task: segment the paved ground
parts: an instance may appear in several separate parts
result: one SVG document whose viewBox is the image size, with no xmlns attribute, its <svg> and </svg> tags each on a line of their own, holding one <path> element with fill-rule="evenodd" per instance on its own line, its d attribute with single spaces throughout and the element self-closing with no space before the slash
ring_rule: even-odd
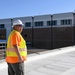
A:
<svg viewBox="0 0 75 75">
<path fill-rule="evenodd" d="M 71 46 L 71 47 L 62 48 L 53 50 L 46 51 L 35 53 L 33 53 L 28 55 L 28 59 L 25 63 L 25 74 L 28 75 L 75 75 L 75 46 Z M 4 61 L 3 63 L 4 60 L 0 62 L 0 75 L 7 75 L 7 65 Z"/>
</svg>

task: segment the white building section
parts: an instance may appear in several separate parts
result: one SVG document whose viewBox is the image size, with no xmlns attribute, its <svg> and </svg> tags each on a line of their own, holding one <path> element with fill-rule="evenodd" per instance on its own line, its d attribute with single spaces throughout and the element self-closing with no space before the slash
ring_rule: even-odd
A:
<svg viewBox="0 0 75 75">
<path fill-rule="evenodd" d="M 23 23 L 24 24 L 24 32 L 22 34 L 24 38 L 26 39 L 27 42 L 30 42 L 32 45 L 33 43 L 35 44 L 38 45 L 41 42 L 41 40 L 43 41 L 44 40 L 45 40 L 45 42 L 48 42 L 46 41 L 48 39 L 49 41 L 52 40 L 52 37 L 51 38 L 50 40 L 48 38 L 44 38 L 43 40 L 41 39 L 41 36 L 43 38 L 43 36 L 41 34 L 45 33 L 44 34 L 50 33 L 50 35 L 49 36 L 53 36 L 54 35 L 55 38 L 55 35 L 54 34 L 57 34 L 55 33 L 56 31 L 55 30 L 57 30 L 57 28 L 60 28 L 59 30 L 63 30 L 63 26 L 65 29 L 68 29 L 66 27 L 71 27 L 73 29 L 72 27 L 75 26 L 75 13 L 74 12 L 60 13 L 59 14 L 52 14 L 52 15 L 51 14 L 46 14 L 46 15 L 38 15 L 38 16 L 28 16 L 28 17 L 16 17 L 16 18 L 9 18 L 9 19 L 0 19 L 0 42 L 7 42 L 7 39 L 10 32 L 11 32 L 12 29 L 12 24 L 13 24 L 13 22 L 15 19 L 20 19 Z M 72 36 L 73 39 L 70 40 L 73 41 L 75 40 L 75 38 L 73 38 L 73 35 Z M 47 30 L 46 31 L 44 30 L 45 28 L 47 29 L 48 28 L 48 31 Z M 40 36 L 40 37 L 36 37 L 36 35 L 35 34 L 37 34 L 37 36 Z M 41 39 L 40 42 L 38 40 Z M 51 30 L 49 30 L 49 27 Z M 58 40 L 55 40 L 55 41 L 58 41 Z M 35 43 L 38 42 L 38 44 Z M 70 34 L 71 35 L 72 33 Z M 66 38 L 66 37 L 63 37 Z M 38 31 L 40 31 L 38 32 Z M 48 32 L 48 31 L 50 31 Z M 38 34 L 38 33 L 40 33 Z M 60 27 L 61 27 L 61 28 Z M 53 29 L 54 28 L 54 29 Z M 55 28 L 56 28 L 56 29 Z M 47 32 L 46 32 L 47 31 Z M 74 32 L 74 31 L 73 31 Z M 59 34 L 59 33 L 58 33 Z M 60 33 L 61 34 L 61 33 Z M 73 34 L 74 34 L 74 33 Z M 67 35 L 67 34 L 66 34 Z M 48 37 L 48 36 L 47 36 Z M 59 36 L 58 36 L 59 37 Z M 38 39 L 39 38 L 39 39 Z M 74 43 L 74 42 L 73 43 Z M 50 44 L 50 43 L 49 43 Z"/>
</svg>

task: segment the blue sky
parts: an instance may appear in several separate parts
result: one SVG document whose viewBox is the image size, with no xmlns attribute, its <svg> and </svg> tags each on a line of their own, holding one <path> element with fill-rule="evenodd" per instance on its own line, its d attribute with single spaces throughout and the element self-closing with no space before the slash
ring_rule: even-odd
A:
<svg viewBox="0 0 75 75">
<path fill-rule="evenodd" d="M 68 12 L 74 12 L 75 8 L 75 0 L 0 0 L 0 19 L 9 18 L 19 17 L 32 16 L 40 15 L 51 14 L 61 13 Z"/>
</svg>

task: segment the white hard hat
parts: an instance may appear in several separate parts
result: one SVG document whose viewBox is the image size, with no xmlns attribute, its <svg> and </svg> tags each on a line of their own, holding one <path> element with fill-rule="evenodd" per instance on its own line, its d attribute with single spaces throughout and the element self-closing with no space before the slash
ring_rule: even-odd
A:
<svg viewBox="0 0 75 75">
<path fill-rule="evenodd" d="M 13 24 L 12 28 L 13 27 L 16 25 L 22 25 L 23 26 L 24 25 L 21 20 L 17 19 L 19 20 L 15 20 L 13 23 Z"/>
</svg>

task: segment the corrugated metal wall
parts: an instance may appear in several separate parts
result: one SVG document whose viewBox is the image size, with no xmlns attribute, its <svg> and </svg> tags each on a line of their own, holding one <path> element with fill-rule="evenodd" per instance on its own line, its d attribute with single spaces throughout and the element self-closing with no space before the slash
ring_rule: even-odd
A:
<svg viewBox="0 0 75 75">
<path fill-rule="evenodd" d="M 33 44 L 34 47 L 38 48 L 42 48 L 45 49 L 43 48 L 48 49 L 52 49 L 64 47 L 74 45 L 75 38 L 74 35 L 75 37 L 74 31 L 75 33 L 75 27 L 71 26 L 67 27 L 56 27 L 42 28 L 34 28 L 34 29 L 32 33 L 32 29 L 24 29 L 24 31 L 22 33 L 23 37 L 27 40 L 26 41 L 32 42 L 30 43 Z M 34 32 L 33 38 L 32 40 L 32 35 Z"/>
</svg>

